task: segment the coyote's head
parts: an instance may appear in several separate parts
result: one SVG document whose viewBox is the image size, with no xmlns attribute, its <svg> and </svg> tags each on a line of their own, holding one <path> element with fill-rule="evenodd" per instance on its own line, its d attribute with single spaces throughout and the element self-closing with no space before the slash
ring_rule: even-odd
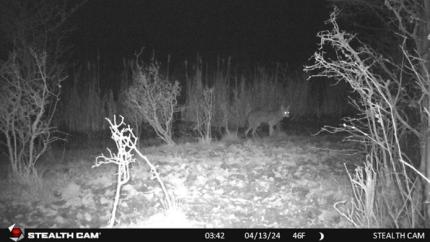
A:
<svg viewBox="0 0 430 242">
<path fill-rule="evenodd" d="M 280 109 L 281 113 L 282 116 L 285 117 L 290 117 L 290 105 L 289 105 L 286 107 L 283 106 L 285 105 L 281 105 Z"/>
</svg>

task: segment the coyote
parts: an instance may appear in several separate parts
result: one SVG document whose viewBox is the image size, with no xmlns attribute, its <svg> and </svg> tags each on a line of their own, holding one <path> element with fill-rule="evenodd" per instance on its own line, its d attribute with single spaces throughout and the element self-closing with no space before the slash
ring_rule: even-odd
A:
<svg viewBox="0 0 430 242">
<path fill-rule="evenodd" d="M 290 115 L 290 105 L 285 108 L 282 104 L 280 108 L 280 109 L 276 111 L 262 111 L 264 110 L 253 111 L 249 113 L 247 118 L 248 124 L 248 128 L 245 132 L 245 136 L 248 136 L 249 131 L 253 130 L 252 131 L 252 136 L 254 136 L 256 132 L 256 129 L 263 123 L 267 123 L 269 127 L 269 136 L 271 136 L 273 132 L 273 127 L 279 123 L 283 118 L 291 116 Z"/>
</svg>

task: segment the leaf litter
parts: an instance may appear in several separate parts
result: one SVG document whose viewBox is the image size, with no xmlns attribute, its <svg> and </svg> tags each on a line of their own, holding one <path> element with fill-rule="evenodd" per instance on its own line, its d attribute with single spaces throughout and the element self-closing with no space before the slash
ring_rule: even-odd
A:
<svg viewBox="0 0 430 242">
<path fill-rule="evenodd" d="M 349 182 L 345 173 L 338 170 L 334 164 L 347 162 L 350 157 L 343 154 L 340 149 L 329 153 L 330 146 L 337 146 L 333 141 L 326 141 L 322 144 L 325 148 L 320 149 L 306 137 L 278 138 L 250 139 L 229 144 L 218 142 L 211 144 L 180 144 L 173 146 L 146 147 L 141 149 L 156 166 L 171 195 L 175 201 L 175 207 L 168 209 L 162 205 L 163 193 L 157 182 L 151 179 L 151 175 L 147 167 L 140 160 L 131 166 L 131 180 L 122 188 L 116 223 L 116 227 L 177 227 L 181 228 L 198 227 L 214 228 L 219 227 L 246 228 L 255 227 L 300 228 L 343 228 L 352 226 L 334 210 L 333 205 L 337 201 L 350 199 Z M 91 169 L 93 158 L 100 152 L 96 150 L 86 150 L 86 152 L 72 152 L 66 157 L 67 161 L 57 164 L 47 161 L 51 170 L 58 171 L 44 180 L 48 193 L 57 194 L 49 199 L 24 196 L 12 191 L 5 191 L 0 194 L 0 223 L 2 227 L 15 223 L 25 227 L 104 227 L 109 219 L 115 193 L 115 167 L 99 169 Z M 68 171 L 64 174 L 57 174 L 61 171 Z"/>
</svg>

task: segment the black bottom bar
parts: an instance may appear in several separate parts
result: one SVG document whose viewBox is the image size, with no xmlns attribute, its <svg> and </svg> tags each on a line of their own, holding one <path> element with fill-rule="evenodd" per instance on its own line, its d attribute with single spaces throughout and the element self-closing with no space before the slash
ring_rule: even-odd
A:
<svg viewBox="0 0 430 242">
<path fill-rule="evenodd" d="M 430 241 L 430 229 L 38 229 L 22 228 L 15 226 L 15 230 L 3 229 L 0 236 L 0 241 L 15 241 L 20 238 L 18 241 L 38 241 L 42 240 L 57 241 L 71 240 L 82 241 L 233 241 L 237 242 L 244 241 L 318 241 L 346 241 L 350 240 L 359 241 L 381 241 L 385 240 L 394 241 Z M 20 231 L 24 233 L 20 237 Z"/>
</svg>

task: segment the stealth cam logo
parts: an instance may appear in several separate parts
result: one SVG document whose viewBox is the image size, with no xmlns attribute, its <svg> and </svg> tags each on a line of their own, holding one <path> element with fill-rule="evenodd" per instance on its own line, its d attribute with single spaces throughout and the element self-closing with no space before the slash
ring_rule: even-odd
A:
<svg viewBox="0 0 430 242">
<path fill-rule="evenodd" d="M 24 229 L 19 227 L 15 226 L 15 223 L 8 228 L 10 232 L 10 236 L 9 238 L 13 241 L 19 241 L 23 239 L 24 237 Z"/>
</svg>

